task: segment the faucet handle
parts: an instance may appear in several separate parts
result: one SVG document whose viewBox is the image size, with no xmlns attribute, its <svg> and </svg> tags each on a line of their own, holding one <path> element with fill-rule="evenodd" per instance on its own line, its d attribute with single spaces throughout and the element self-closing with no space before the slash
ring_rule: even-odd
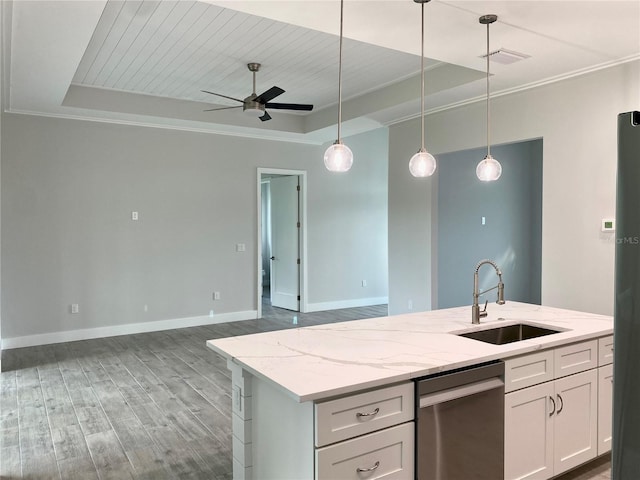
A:
<svg viewBox="0 0 640 480">
<path fill-rule="evenodd" d="M 485 303 L 484 307 L 479 313 L 479 317 L 482 318 L 486 317 L 488 315 L 487 308 L 488 304 L 488 300 L 486 300 Z"/>
</svg>

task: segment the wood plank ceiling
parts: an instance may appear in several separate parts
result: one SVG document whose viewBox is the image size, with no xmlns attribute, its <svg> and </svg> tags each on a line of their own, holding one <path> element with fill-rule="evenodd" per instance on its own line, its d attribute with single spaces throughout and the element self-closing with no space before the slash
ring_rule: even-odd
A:
<svg viewBox="0 0 640 480">
<path fill-rule="evenodd" d="M 336 36 L 200 2 L 186 1 L 125 1 L 109 0 L 73 79 L 74 84 L 112 89 L 172 98 L 235 106 L 234 102 L 201 93 L 203 89 L 242 99 L 252 92 L 252 77 L 246 66 L 249 61 L 264 65 L 257 76 L 257 94 L 276 84 L 287 91 L 277 101 L 315 104 L 316 110 L 337 103 L 338 40 Z M 347 99 L 398 81 L 419 72 L 420 60 L 418 56 L 345 38 L 343 65 L 343 97 Z M 438 64 L 434 61 L 427 61 L 427 68 Z M 345 18 L 345 30 L 349 26 Z"/>
</svg>

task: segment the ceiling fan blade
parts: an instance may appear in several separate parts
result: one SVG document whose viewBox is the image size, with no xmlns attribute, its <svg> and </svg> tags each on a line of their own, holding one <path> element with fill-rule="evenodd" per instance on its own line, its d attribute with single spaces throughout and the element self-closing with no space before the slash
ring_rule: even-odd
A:
<svg viewBox="0 0 640 480">
<path fill-rule="evenodd" d="M 258 118 L 262 121 L 267 121 L 273 118 L 269 115 L 269 113 L 265 111 L 264 115 Z"/>
<path fill-rule="evenodd" d="M 279 87 L 274 86 L 269 89 L 257 97 L 256 97 L 255 101 L 257 101 L 262 104 L 265 104 L 274 98 L 284 93 L 285 91 Z"/>
<path fill-rule="evenodd" d="M 244 101 L 236 98 L 212 92 L 204 90 L 201 90 L 201 92 L 210 94 L 236 101 L 243 103 L 244 103 Z"/>
<path fill-rule="evenodd" d="M 266 108 L 279 109 L 295 110 L 302 111 L 310 111 L 313 109 L 313 105 L 307 104 L 280 103 L 267 103 L 265 106 Z"/>
<path fill-rule="evenodd" d="M 216 111 L 230 109 L 242 108 L 242 106 L 233 106 L 229 107 L 223 107 L 215 108 L 211 109 L 203 110 L 205 112 Z"/>
</svg>

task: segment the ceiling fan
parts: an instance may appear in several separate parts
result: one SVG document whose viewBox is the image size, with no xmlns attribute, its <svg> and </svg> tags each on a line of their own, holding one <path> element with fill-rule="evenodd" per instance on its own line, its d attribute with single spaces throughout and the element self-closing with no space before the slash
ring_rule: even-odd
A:
<svg viewBox="0 0 640 480">
<path fill-rule="evenodd" d="M 255 94 L 256 88 L 256 73 L 261 68 L 261 63 L 248 63 L 247 67 L 253 74 L 253 93 L 243 100 L 213 92 L 202 90 L 202 92 L 243 103 L 242 106 L 222 107 L 205 110 L 206 111 L 214 111 L 238 108 L 243 108 L 243 112 L 247 112 L 251 114 L 258 115 L 261 121 L 266 121 L 272 118 L 265 108 L 286 110 L 309 111 L 313 110 L 313 105 L 307 104 L 281 103 L 274 103 L 270 101 L 285 92 L 281 87 L 274 86 L 259 95 Z"/>
</svg>

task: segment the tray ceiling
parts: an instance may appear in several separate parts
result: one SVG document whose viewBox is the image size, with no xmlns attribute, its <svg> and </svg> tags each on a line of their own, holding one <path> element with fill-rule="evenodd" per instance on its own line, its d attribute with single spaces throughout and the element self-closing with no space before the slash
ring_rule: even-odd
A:
<svg viewBox="0 0 640 480">
<path fill-rule="evenodd" d="M 335 139 L 339 5 L 338 0 L 183 1 L 117 0 L 67 1 L 10 1 L 1 1 L 4 39 L 5 73 L 3 98 L 6 111 L 141 124 L 320 144 Z M 640 58 L 640 2 L 636 0 L 566 1 L 535 1 L 433 0 L 426 5 L 427 111 L 435 111 L 483 99 L 485 28 L 477 23 L 480 15 L 494 12 L 500 19 L 491 27 L 492 49 L 501 48 L 526 54 L 530 58 L 510 65 L 493 64 L 492 88 L 496 96 Z M 419 115 L 420 6 L 410 0 L 346 0 L 343 72 L 345 135 L 386 125 Z M 313 113 L 279 112 L 267 123 L 242 114 L 241 109 L 205 113 L 203 109 L 235 103 L 199 92 L 203 89 L 242 99 L 252 92 L 252 77 L 245 64 L 255 61 L 264 65 L 257 76 L 257 94 L 275 85 L 287 90 L 277 101 L 315 104 Z"/>
</svg>

